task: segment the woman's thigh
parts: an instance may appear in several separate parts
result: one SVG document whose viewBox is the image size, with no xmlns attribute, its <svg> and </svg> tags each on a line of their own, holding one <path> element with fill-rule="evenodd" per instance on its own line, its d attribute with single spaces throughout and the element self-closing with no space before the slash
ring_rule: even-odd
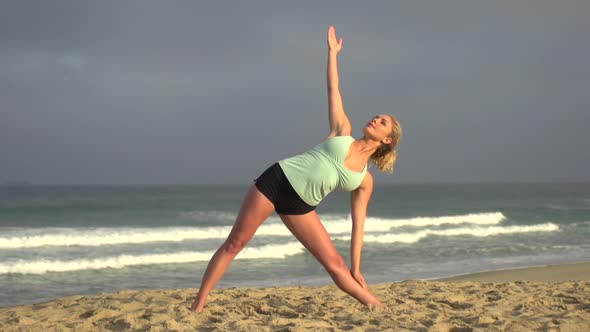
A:
<svg viewBox="0 0 590 332">
<path fill-rule="evenodd" d="M 329 268 L 344 264 L 344 260 L 335 247 L 328 233 L 322 223 L 316 211 L 313 211 L 303 215 L 284 215 L 280 214 L 282 221 L 293 234 L 324 267 Z"/>
<path fill-rule="evenodd" d="M 246 243 L 250 240 L 258 228 L 274 211 L 274 205 L 257 189 L 255 185 L 252 184 L 244 199 L 236 221 L 228 237 L 229 240 Z"/>
</svg>

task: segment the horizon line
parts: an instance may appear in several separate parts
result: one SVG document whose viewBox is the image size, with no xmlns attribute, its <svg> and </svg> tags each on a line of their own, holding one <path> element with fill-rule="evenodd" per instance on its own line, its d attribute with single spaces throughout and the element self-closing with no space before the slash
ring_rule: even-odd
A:
<svg viewBox="0 0 590 332">
<path fill-rule="evenodd" d="M 128 186 L 149 186 L 149 187 L 164 186 L 244 186 L 250 183 L 49 183 L 39 184 L 27 182 L 6 182 L 0 183 L 0 187 L 48 187 L 69 186 L 73 187 L 106 186 L 117 186 L 121 187 Z M 501 185 L 524 184 L 590 184 L 590 180 L 565 180 L 529 181 L 525 180 L 511 181 L 466 181 L 462 182 L 446 181 L 418 182 L 398 182 L 376 183 L 375 186 L 408 185 Z"/>
</svg>

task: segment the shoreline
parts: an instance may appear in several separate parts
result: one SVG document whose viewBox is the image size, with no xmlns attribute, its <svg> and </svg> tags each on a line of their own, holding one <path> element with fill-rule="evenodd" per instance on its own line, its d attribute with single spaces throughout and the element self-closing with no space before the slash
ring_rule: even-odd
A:
<svg viewBox="0 0 590 332">
<path fill-rule="evenodd" d="M 453 329 L 516 330 L 536 330 L 575 331 L 590 330 L 590 262 L 490 271 L 450 277 L 434 280 L 415 280 L 369 285 L 370 290 L 388 307 L 376 308 L 363 306 L 333 285 L 321 286 L 284 286 L 264 288 L 249 287 L 214 289 L 203 312 L 197 315 L 188 310 L 198 289 L 144 290 L 137 291 L 127 290 L 90 296 L 71 296 L 40 303 L 0 308 L 0 330 L 11 331 L 46 330 L 50 331 L 133 330 L 163 331 L 170 330 L 225 330 L 242 331 L 265 330 L 270 331 L 337 330 L 389 330 L 402 331 L 417 330 L 448 331 Z"/>
<path fill-rule="evenodd" d="M 463 281 L 496 282 L 512 282 L 521 280 L 532 281 L 555 282 L 559 282 L 575 280 L 590 280 L 590 262 L 576 262 L 578 263 L 555 264 L 542 265 L 483 271 L 471 273 L 454 275 L 441 278 L 428 279 L 432 281 L 456 282 Z"/>
</svg>

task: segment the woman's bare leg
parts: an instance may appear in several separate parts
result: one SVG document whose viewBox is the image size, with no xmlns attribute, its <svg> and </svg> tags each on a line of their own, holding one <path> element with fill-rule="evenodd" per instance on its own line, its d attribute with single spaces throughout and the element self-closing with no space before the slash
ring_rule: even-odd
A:
<svg viewBox="0 0 590 332">
<path fill-rule="evenodd" d="M 274 205 L 257 189 L 255 185 L 252 185 L 245 197 L 236 221 L 227 239 L 216 252 L 211 259 L 204 274 L 198 294 L 192 306 L 192 310 L 200 313 L 203 309 L 207 296 L 221 278 L 236 255 L 240 252 L 253 236 L 258 228 L 268 217 L 274 211 Z"/>
<path fill-rule="evenodd" d="M 324 267 L 340 289 L 349 294 L 365 305 L 369 305 L 384 306 L 381 302 L 365 288 L 362 287 L 352 276 L 342 257 L 333 245 L 329 235 L 322 224 L 316 212 L 313 211 L 304 215 L 279 215 L 286 226 L 295 236 Z"/>
</svg>

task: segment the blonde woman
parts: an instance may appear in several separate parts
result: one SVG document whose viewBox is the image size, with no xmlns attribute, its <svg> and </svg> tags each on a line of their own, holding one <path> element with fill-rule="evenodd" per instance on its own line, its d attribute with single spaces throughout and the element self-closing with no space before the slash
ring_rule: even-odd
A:
<svg viewBox="0 0 590 332">
<path fill-rule="evenodd" d="M 373 189 L 373 176 L 367 171 L 368 161 L 374 163 L 380 171 L 392 173 L 397 154 L 395 149 L 402 136 L 402 129 L 395 117 L 385 114 L 375 116 L 363 127 L 363 137 L 357 139 L 351 138 L 352 126 L 344 110 L 340 93 L 337 65 L 337 56 L 342 47 L 342 39 L 337 39 L 334 27 L 329 27 L 327 40 L 329 45 L 327 72 L 330 132 L 324 141 L 307 152 L 275 163 L 259 176 L 246 195 L 236 221 L 227 239 L 212 257 L 204 274 L 198 294 L 192 306 L 192 311 L 199 312 L 203 310 L 207 296 L 223 275 L 232 261 L 253 236 L 259 226 L 275 211 L 289 230 L 324 267 L 339 288 L 365 305 L 384 306 L 369 290 L 360 270 L 366 212 Z M 315 209 L 322 199 L 334 190 L 351 191 L 352 234 L 350 251 L 351 261 L 350 270 L 334 246 Z"/>
</svg>

